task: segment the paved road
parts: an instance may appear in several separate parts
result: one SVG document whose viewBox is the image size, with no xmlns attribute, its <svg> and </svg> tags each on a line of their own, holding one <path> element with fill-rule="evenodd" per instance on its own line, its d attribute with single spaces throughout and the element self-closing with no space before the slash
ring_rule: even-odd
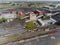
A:
<svg viewBox="0 0 60 45">
<path fill-rule="evenodd" d="M 58 30 L 58 34 L 55 35 L 56 39 L 55 40 L 51 39 L 51 36 L 45 37 L 47 38 L 42 38 L 31 40 L 26 42 L 13 44 L 14 43 L 10 43 L 7 45 L 49 45 L 55 42 L 56 41 L 60 41 L 60 30 Z M 1 36 L 11 34 L 16 33 L 14 34 L 19 33 L 23 33 L 24 32 L 24 28 L 23 30 L 22 27 L 18 25 L 17 27 L 19 28 L 15 29 L 17 28 L 13 29 L 8 29 L 4 30 L 3 25 L 4 24 L 0 24 L 0 35 L 3 35 Z M 2 40 L 2 42 L 4 41 L 6 40 Z M 1 37 L 0 39 L 2 39 Z M 15 22 L 15 24 L 16 24 L 16 23 Z M 17 29 L 18 29 L 18 30 L 17 31 Z M 3 37 L 3 39 L 4 39 L 4 38 Z"/>
<path fill-rule="evenodd" d="M 15 25 L 14 28 L 4 28 L 4 24 L 0 24 L 0 36 L 3 36 L 3 35 L 13 34 L 14 33 L 16 34 L 16 33 L 22 33 L 26 31 L 22 27 L 21 25 L 18 24 L 18 23 L 13 23 L 13 22 L 10 22 L 8 25 L 10 25 L 11 24 L 12 26 Z M 7 25 L 7 24 L 6 24 Z M 13 24 L 13 25 L 12 24 Z"/>
<path fill-rule="evenodd" d="M 60 41 L 60 30 L 58 30 L 58 34 L 55 35 L 56 39 L 51 39 L 51 36 L 50 36 L 43 38 L 36 39 L 32 40 L 26 42 L 13 44 L 14 43 L 10 43 L 7 45 L 50 45 L 55 42 L 58 41 Z M 8 29 L 4 30 L 3 25 L 4 24 L 0 24 L 0 35 L 3 35 L 1 36 L 11 34 L 16 33 L 14 34 L 19 33 L 23 33 L 24 32 L 24 28 L 23 30 L 22 27 L 18 25 L 17 27 L 19 28 L 15 29 L 17 28 L 13 29 Z M 4 41 L 6 40 L 1 40 Z M 16 20 L 16 22 L 17 22 L 17 21 Z M 16 23 L 15 22 L 15 24 L 16 24 Z M 1 38 L 0 37 L 0 39 L 1 39 Z"/>
<path fill-rule="evenodd" d="M 40 38 L 28 41 L 20 43 L 19 42 L 14 44 L 12 43 L 7 44 L 10 45 L 54 45 L 52 44 L 58 41 L 60 41 L 60 30 L 58 30 L 58 32 L 54 35 L 49 35 L 49 36 L 44 38 Z M 54 39 L 50 37 L 55 37 L 55 39 Z"/>
<path fill-rule="evenodd" d="M 12 44 L 14 43 L 8 43 L 8 45 L 50 45 L 55 42 L 58 41 L 60 41 L 60 30 L 57 31 L 59 32 L 55 35 L 53 36 L 57 39 L 51 39 L 51 38 L 50 34 L 48 37 L 36 39 L 28 41 L 22 43 L 18 43 Z M 15 30 L 17 29 L 13 30 L 15 29 L 10 30 L 12 29 L 8 30 L 9 29 L 4 30 L 2 27 L 2 24 L 0 24 L 0 35 L 5 35 L 15 33 L 19 33 L 17 32 L 21 33 L 25 31 L 23 30 Z M 4 41 L 6 40 L 1 40 Z M 0 39 L 1 39 L 1 38 L 0 37 Z"/>
<path fill-rule="evenodd" d="M 25 32 L 25 30 L 21 27 L 22 26 L 18 24 L 13 28 L 9 28 L 5 29 L 3 26 L 5 25 L 1 23 L 0 26 L 0 44 L 5 43 L 3 42 L 8 42 L 5 40 L 8 40 L 6 36 L 15 34 L 19 33 L 20 34 Z M 13 24 L 14 25 L 17 23 Z M 10 24 L 11 24 L 11 23 L 10 22 Z M 15 29 L 15 27 L 16 27 L 16 28 Z"/>
</svg>

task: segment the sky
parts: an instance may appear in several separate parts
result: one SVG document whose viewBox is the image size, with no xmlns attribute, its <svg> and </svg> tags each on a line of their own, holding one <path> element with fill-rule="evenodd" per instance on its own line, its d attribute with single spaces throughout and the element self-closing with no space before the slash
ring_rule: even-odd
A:
<svg viewBox="0 0 60 45">
<path fill-rule="evenodd" d="M 60 0 L 0 0 L 0 2 L 4 2 L 13 1 L 60 1 Z"/>
</svg>

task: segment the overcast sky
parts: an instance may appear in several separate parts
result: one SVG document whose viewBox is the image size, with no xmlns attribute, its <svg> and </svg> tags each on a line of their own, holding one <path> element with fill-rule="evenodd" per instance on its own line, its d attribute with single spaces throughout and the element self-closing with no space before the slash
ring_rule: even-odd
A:
<svg viewBox="0 0 60 45">
<path fill-rule="evenodd" d="M 60 0 L 0 0 L 0 2 L 4 2 L 13 1 L 60 1 Z"/>
</svg>

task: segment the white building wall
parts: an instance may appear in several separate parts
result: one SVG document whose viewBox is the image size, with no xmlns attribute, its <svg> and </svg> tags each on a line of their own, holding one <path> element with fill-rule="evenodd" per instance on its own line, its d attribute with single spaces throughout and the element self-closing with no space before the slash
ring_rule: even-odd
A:
<svg viewBox="0 0 60 45">
<path fill-rule="evenodd" d="M 52 18 L 49 19 L 53 22 L 53 24 L 57 21 Z"/>
<path fill-rule="evenodd" d="M 6 14 L 2 14 L 1 13 L 0 18 L 6 18 L 7 20 L 7 22 L 14 21 L 12 20 L 16 18 L 16 14 L 12 14 L 8 13 Z"/>
<path fill-rule="evenodd" d="M 54 7 L 57 8 L 59 5 L 60 7 L 60 4 L 58 4 Z"/>
<path fill-rule="evenodd" d="M 2 14 L 2 17 L 7 19 L 12 18 L 16 18 L 16 14 Z"/>
<path fill-rule="evenodd" d="M 39 19 L 37 20 L 42 24 L 43 27 L 45 24 L 41 19 Z"/>
<path fill-rule="evenodd" d="M 30 14 L 30 20 L 37 20 L 37 18 L 35 14 Z"/>
</svg>

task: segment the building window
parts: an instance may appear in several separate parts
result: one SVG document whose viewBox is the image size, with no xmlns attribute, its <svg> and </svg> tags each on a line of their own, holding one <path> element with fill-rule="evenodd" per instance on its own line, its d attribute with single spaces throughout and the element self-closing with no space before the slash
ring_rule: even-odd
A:
<svg viewBox="0 0 60 45">
<path fill-rule="evenodd" d="M 54 24 L 52 22 L 48 22 L 48 24 Z"/>
<path fill-rule="evenodd" d="M 40 25 L 43 25 L 38 21 L 36 22 Z"/>
</svg>

